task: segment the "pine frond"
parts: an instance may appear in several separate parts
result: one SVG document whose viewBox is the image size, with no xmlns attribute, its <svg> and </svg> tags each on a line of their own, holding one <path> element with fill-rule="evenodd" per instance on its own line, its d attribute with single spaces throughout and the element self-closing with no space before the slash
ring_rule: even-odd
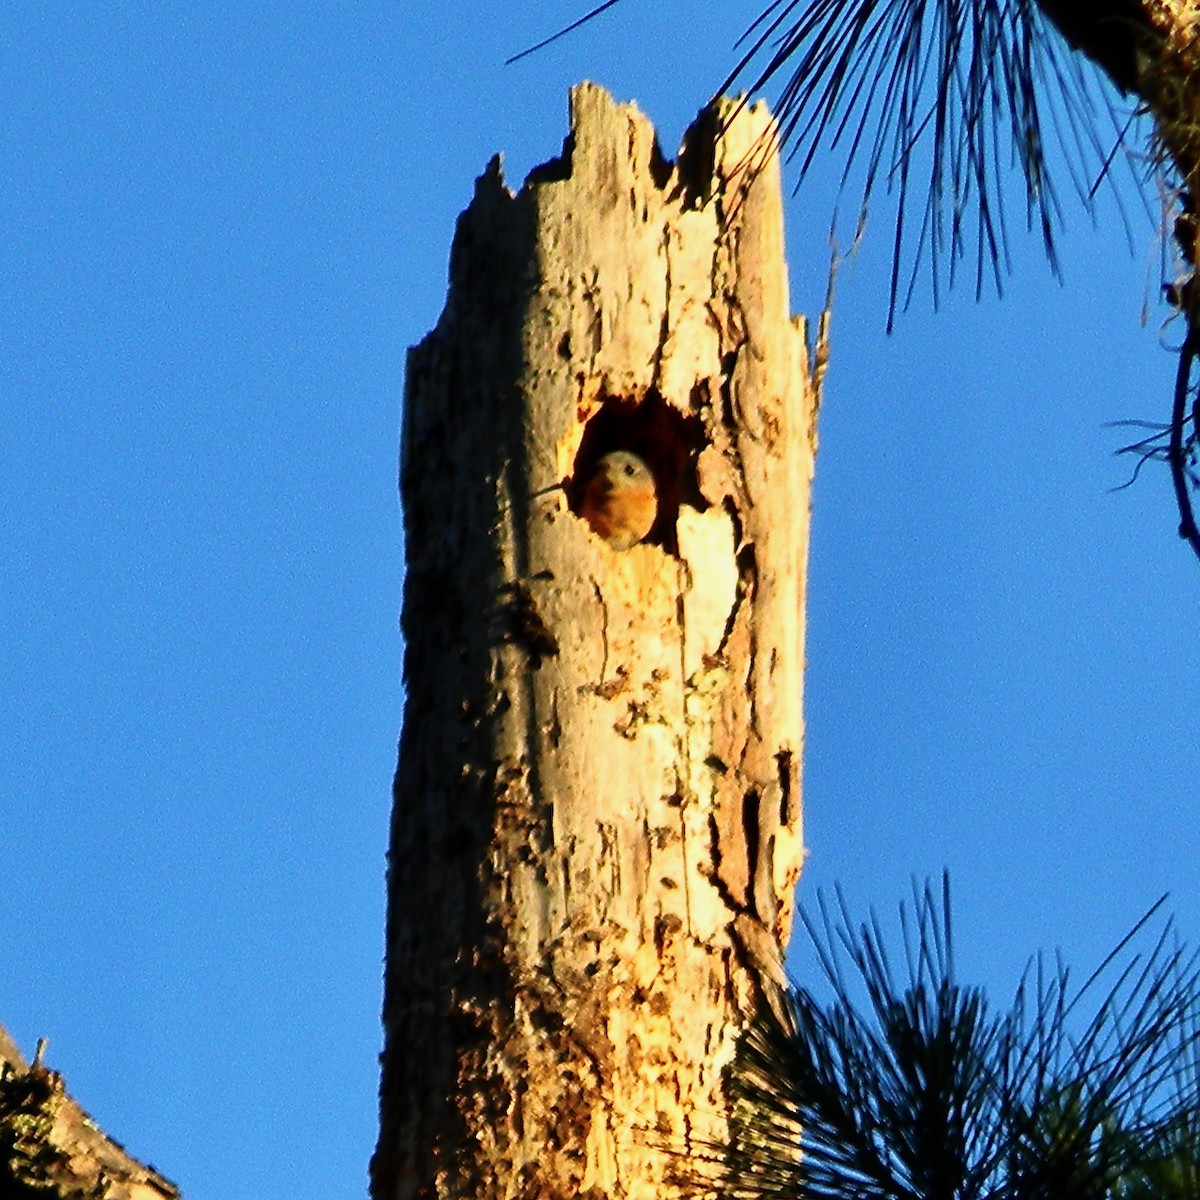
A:
<svg viewBox="0 0 1200 1200">
<path fill-rule="evenodd" d="M 824 982 L 821 988 L 796 987 L 779 1006 L 764 1011 L 745 1033 L 729 1080 L 736 1112 L 731 1145 L 714 1149 L 721 1194 L 743 1200 L 1088 1200 L 1150 1200 L 1149 1190 L 1175 1177 L 1181 1190 L 1157 1193 L 1166 1200 L 1194 1200 L 1197 1156 L 1197 962 L 1175 943 L 1169 924 L 1154 938 L 1148 933 L 1157 905 L 1091 977 L 1077 988 L 1062 964 L 1033 959 L 1008 1010 L 993 1011 L 981 989 L 958 983 L 953 968 L 948 884 L 938 894 L 927 884 L 900 913 L 904 973 L 894 973 L 878 920 L 854 923 L 842 897 L 802 918 Z"/>
<path fill-rule="evenodd" d="M 896 194 L 887 325 L 892 329 L 898 304 L 910 301 L 921 258 L 930 259 L 935 305 L 944 279 L 953 284 L 960 262 L 972 261 L 976 296 L 990 276 L 999 292 L 1009 261 L 1005 182 L 1015 168 L 1022 180 L 1026 226 L 1038 228 L 1053 271 L 1060 273 L 1054 234 L 1064 211 L 1047 161 L 1047 141 L 1058 141 L 1069 178 L 1086 207 L 1111 158 L 1111 127 L 1120 135 L 1122 125 L 1077 56 L 1071 54 L 1033 0 L 774 0 L 741 39 L 742 57 L 723 84 L 756 92 L 780 83 L 775 105 L 785 144 L 802 180 L 823 149 L 833 153 L 842 165 L 842 187 L 857 179 L 862 214 L 879 190 Z"/>
</svg>

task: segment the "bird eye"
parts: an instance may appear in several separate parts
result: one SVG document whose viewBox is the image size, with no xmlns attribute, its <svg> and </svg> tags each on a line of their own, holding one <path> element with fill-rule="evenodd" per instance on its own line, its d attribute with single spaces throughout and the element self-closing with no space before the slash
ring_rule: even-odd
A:
<svg viewBox="0 0 1200 1200">
<path fill-rule="evenodd" d="M 624 471 L 627 476 L 631 476 L 635 474 L 635 471 L 633 465 L 629 463 L 625 463 Z"/>
</svg>

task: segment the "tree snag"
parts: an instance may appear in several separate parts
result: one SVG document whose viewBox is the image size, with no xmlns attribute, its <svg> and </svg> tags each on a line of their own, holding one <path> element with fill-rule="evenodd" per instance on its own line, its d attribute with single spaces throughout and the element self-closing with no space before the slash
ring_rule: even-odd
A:
<svg viewBox="0 0 1200 1200">
<path fill-rule="evenodd" d="M 408 555 L 404 604 L 406 702 L 391 832 L 380 1139 L 372 1167 L 373 1197 L 663 1197 L 678 1193 L 678 1156 L 727 1132 L 722 1076 L 746 1017 L 779 972 L 802 857 L 800 785 L 805 574 L 823 327 L 813 368 L 803 320 L 789 318 L 774 126 L 765 109 L 721 101 L 700 113 L 676 162 L 664 160 L 647 119 L 588 83 L 571 92 L 571 131 L 561 156 L 536 169 L 514 196 L 493 159 L 456 227 L 446 306 L 436 328 L 408 355 L 400 468 Z"/>
</svg>

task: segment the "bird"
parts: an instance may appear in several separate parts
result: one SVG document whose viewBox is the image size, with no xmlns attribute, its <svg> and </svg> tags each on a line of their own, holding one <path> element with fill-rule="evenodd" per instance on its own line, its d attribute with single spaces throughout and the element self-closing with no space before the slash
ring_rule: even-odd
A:
<svg viewBox="0 0 1200 1200">
<path fill-rule="evenodd" d="M 628 450 L 613 450 L 598 459 L 588 475 L 580 493 L 579 514 L 596 534 L 615 550 L 626 551 L 645 539 L 654 524 L 657 514 L 657 493 L 653 474 L 643 459 Z"/>
</svg>

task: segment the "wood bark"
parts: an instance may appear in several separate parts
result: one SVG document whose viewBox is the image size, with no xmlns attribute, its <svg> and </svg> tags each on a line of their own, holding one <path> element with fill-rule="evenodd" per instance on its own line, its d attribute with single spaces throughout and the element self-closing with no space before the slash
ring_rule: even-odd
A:
<svg viewBox="0 0 1200 1200">
<path fill-rule="evenodd" d="M 5 1030 L 0 1025 L 0 1198 L 13 1200 L 179 1200 L 178 1188 L 155 1170 L 134 1158 L 119 1144 L 102 1132 L 66 1091 L 61 1075 L 43 1066 L 39 1055 L 30 1066 Z"/>
<path fill-rule="evenodd" d="M 803 319 L 789 317 L 774 126 L 764 108 L 721 103 L 700 113 L 675 163 L 663 158 L 647 119 L 590 84 L 571 93 L 570 134 L 561 153 L 510 193 L 494 159 L 457 224 L 444 314 L 408 359 L 401 443 L 407 565 L 403 614 L 406 700 L 391 833 L 380 1139 L 372 1166 L 373 1197 L 663 1197 L 674 1193 L 687 1152 L 725 1137 L 728 1108 L 721 1081 L 743 1021 L 779 974 L 802 857 L 800 787 L 805 570 L 824 324 L 813 362 Z M 617 449 L 639 455 L 654 475 L 659 511 L 647 538 L 627 551 L 611 548 L 581 516 L 584 484 L 598 459 Z"/>
<path fill-rule="evenodd" d="M 1200 5 L 1194 0 L 1142 0 L 1143 22 L 1151 34 L 1138 36 L 1139 56 L 1138 91 L 1150 111 L 1161 147 L 1178 172 L 1178 182 L 1182 190 L 1180 204 L 1185 220 L 1176 233 L 1186 264 L 1194 271 L 1200 263 L 1197 252 L 1196 206 L 1200 199 Z M 1197 328 L 1195 297 L 1186 308 L 1193 334 Z"/>
</svg>

